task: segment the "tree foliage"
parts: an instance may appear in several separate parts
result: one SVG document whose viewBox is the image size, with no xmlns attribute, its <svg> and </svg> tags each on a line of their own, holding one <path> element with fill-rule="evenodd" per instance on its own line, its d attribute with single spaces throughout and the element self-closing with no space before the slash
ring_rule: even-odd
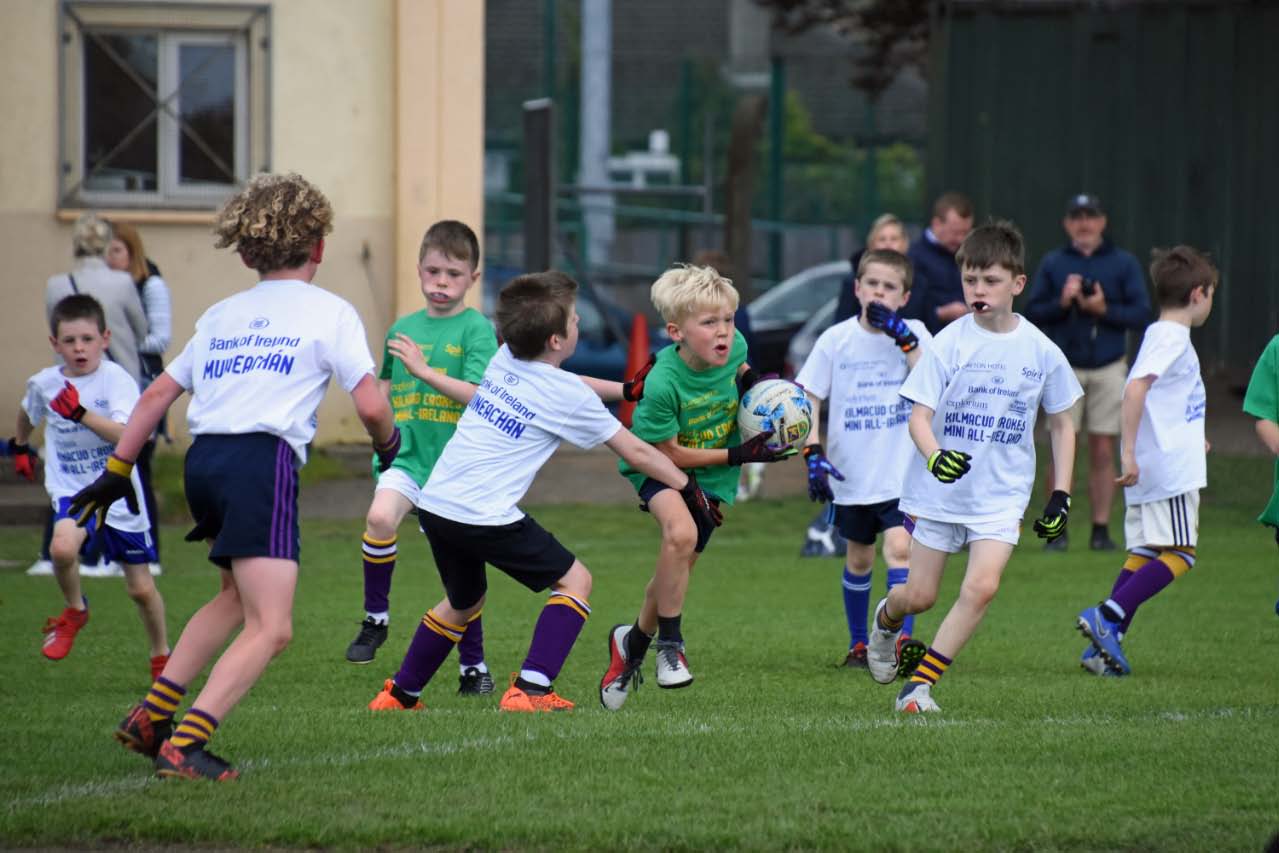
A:
<svg viewBox="0 0 1279 853">
<path fill-rule="evenodd" d="M 863 42 L 866 50 L 853 59 L 852 85 L 874 99 L 884 92 L 903 68 L 913 65 L 923 72 L 925 66 L 929 25 L 929 0 L 754 0 L 761 6 L 771 11 L 774 28 L 793 35 L 803 33 L 815 27 L 830 27 L 845 37 Z"/>
</svg>

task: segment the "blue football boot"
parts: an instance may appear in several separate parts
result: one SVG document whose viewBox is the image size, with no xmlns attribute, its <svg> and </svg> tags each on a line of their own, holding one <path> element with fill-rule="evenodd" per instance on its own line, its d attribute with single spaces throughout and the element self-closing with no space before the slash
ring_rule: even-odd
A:
<svg viewBox="0 0 1279 853">
<path fill-rule="evenodd" d="M 1131 668 L 1123 652 L 1119 639 L 1119 625 L 1108 620 L 1101 614 L 1099 606 L 1086 609 L 1079 614 L 1077 621 L 1078 629 L 1092 644 L 1098 654 L 1108 667 L 1120 675 L 1127 675 L 1131 673 Z"/>
</svg>

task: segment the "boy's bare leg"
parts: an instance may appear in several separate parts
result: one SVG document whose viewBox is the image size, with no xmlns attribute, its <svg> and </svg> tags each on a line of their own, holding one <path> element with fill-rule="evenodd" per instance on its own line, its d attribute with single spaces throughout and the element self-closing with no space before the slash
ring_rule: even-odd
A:
<svg viewBox="0 0 1279 853">
<path fill-rule="evenodd" d="M 982 620 L 999 587 L 1002 575 L 1013 550 L 1013 545 L 995 540 L 977 540 L 970 543 L 968 564 L 958 598 L 942 622 L 932 643 L 932 648 L 953 660 L 969 640 Z"/>
<path fill-rule="evenodd" d="M 236 705 L 258 679 L 270 661 L 288 645 L 292 635 L 291 618 L 299 564 L 291 560 L 263 557 L 233 559 L 232 576 L 243 612 L 244 628 L 215 664 L 204 687 L 192 705 L 219 720 Z M 182 640 L 192 631 L 190 622 Z"/>
<path fill-rule="evenodd" d="M 85 609 L 82 593 L 79 569 L 79 552 L 87 537 L 85 529 L 78 527 L 73 519 L 63 518 L 56 522 L 50 546 L 50 556 L 54 566 L 54 574 L 65 601 L 65 607 L 80 610 Z"/>
<path fill-rule="evenodd" d="M 220 571 L 221 589 L 217 595 L 198 610 L 185 625 L 162 673 L 163 677 L 173 683 L 185 686 L 195 679 L 221 649 L 233 632 L 244 623 L 244 612 L 239 591 L 231 571 Z"/>
<path fill-rule="evenodd" d="M 366 518 L 365 536 L 381 541 L 396 537 L 399 525 L 403 519 L 414 507 L 413 503 L 398 491 L 388 488 L 375 490 Z"/>
<path fill-rule="evenodd" d="M 147 564 L 125 564 L 124 569 L 127 592 L 136 605 L 148 637 L 152 657 L 168 654 L 170 650 L 168 645 L 164 601 L 151 575 Z"/>
<path fill-rule="evenodd" d="M 646 634 L 653 635 L 658 631 L 659 618 L 680 616 L 682 611 L 692 569 L 698 555 L 695 550 L 697 539 L 696 526 L 680 494 L 672 489 L 663 489 L 649 501 L 649 510 L 659 524 L 662 538 L 654 575 L 648 586 L 638 625 Z"/>
<path fill-rule="evenodd" d="M 945 564 L 949 554 L 924 545 L 917 541 L 911 541 L 909 549 L 909 573 L 906 583 L 893 587 L 888 594 L 884 614 L 892 625 L 900 624 L 906 615 L 925 612 L 935 604 Z"/>
</svg>

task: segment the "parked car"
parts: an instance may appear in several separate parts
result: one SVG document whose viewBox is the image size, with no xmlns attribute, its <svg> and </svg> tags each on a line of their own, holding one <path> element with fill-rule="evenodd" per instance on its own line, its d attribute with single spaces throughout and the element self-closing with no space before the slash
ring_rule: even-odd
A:
<svg viewBox="0 0 1279 853">
<path fill-rule="evenodd" d="M 750 364 L 761 373 L 783 373 L 786 355 L 792 337 L 830 301 L 837 298 L 841 285 L 852 271 L 848 260 L 824 263 L 807 269 L 782 281 L 747 305 L 753 333 L 750 352 Z"/>
<path fill-rule="evenodd" d="M 787 351 L 781 373 L 783 377 L 792 379 L 799 373 L 821 334 L 832 325 L 838 305 L 838 296 L 831 299 L 809 318 L 791 338 Z"/>
</svg>

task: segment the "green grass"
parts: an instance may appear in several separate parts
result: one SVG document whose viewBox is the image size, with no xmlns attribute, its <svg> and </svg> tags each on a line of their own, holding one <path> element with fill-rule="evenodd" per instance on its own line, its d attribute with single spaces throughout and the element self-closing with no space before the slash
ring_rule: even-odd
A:
<svg viewBox="0 0 1279 853">
<path fill-rule="evenodd" d="M 392 637 L 373 666 L 355 667 L 342 660 L 360 613 L 359 522 L 303 525 L 303 565 L 293 643 L 223 726 L 213 746 L 244 772 L 233 786 L 155 782 L 144 760 L 117 747 L 109 731 L 146 688 L 146 651 L 140 627 L 119 581 L 87 580 L 94 616 L 70 658 L 53 665 L 38 655 L 40 621 L 59 607 L 50 580 L 0 572 L 0 634 L 9 641 L 0 676 L 0 846 L 87 845 L 571 849 L 816 848 L 894 850 L 1260 850 L 1279 827 L 1279 620 L 1275 617 L 1275 543 L 1253 520 L 1270 487 L 1269 466 L 1254 459 L 1214 458 L 1204 499 L 1200 564 L 1139 614 L 1126 646 L 1136 674 L 1128 679 L 1096 679 L 1081 672 L 1073 614 L 1108 591 L 1118 558 L 1083 550 L 1087 501 L 1076 503 L 1076 539 L 1068 555 L 1044 554 L 1028 532 L 985 623 L 934 692 L 945 712 L 931 719 L 900 718 L 890 711 L 895 689 L 874 684 L 865 673 L 836 669 L 846 643 L 836 561 L 796 557 L 811 506 L 800 500 L 755 502 L 733 509 L 696 570 L 684 622 L 695 686 L 662 692 L 651 678 L 619 714 L 602 711 L 595 698 L 610 624 L 632 620 L 658 544 L 652 520 L 629 507 L 534 507 L 535 512 L 595 573 L 594 614 L 556 687 L 580 705 L 574 713 L 534 718 L 497 713 L 497 698 L 460 699 L 452 660 L 426 690 L 427 713 L 370 715 L 363 707 L 395 669 L 418 615 L 440 595 L 425 543 L 405 524 L 394 590 Z M 498 674 L 519 668 L 541 600 L 494 571 L 485 616 L 488 658 Z M 162 584 L 174 633 L 217 586 L 217 573 L 170 528 Z M 954 558 L 937 610 L 921 617 L 917 633 L 929 637 L 955 594 L 963 564 Z M 27 565 L 37 532 L 2 530 L 0 557 Z"/>
</svg>

